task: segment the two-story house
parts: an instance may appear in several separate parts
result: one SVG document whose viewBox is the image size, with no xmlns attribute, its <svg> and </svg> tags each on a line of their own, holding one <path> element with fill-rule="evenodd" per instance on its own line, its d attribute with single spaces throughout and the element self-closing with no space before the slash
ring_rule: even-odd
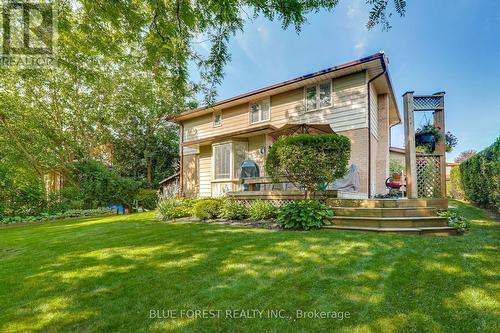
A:
<svg viewBox="0 0 500 333">
<path fill-rule="evenodd" d="M 389 62 L 382 52 L 374 55 L 239 95 L 216 103 L 208 107 L 202 107 L 179 114 L 170 120 L 180 124 L 181 140 L 181 186 L 183 195 L 191 197 L 221 196 L 226 191 L 240 190 L 240 164 L 247 159 L 255 161 L 259 167 L 261 176 L 265 175 L 264 163 L 268 149 L 274 139 L 271 134 L 287 124 L 328 124 L 334 132 L 349 137 L 352 144 L 350 163 L 359 166 L 361 184 L 360 193 L 365 196 L 372 196 L 378 193 L 385 193 L 384 182 L 389 173 L 390 128 L 400 123 L 401 119 L 387 67 Z"/>
</svg>

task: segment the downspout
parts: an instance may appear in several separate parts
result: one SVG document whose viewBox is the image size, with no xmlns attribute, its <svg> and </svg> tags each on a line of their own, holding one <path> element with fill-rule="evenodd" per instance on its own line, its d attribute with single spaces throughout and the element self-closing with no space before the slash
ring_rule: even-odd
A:
<svg viewBox="0 0 500 333">
<path fill-rule="evenodd" d="M 180 187 L 179 188 L 179 196 L 184 197 L 183 180 L 183 154 L 184 131 L 184 127 L 183 124 L 180 124 L 180 140 L 179 149 L 180 155 L 179 182 Z"/>
<path fill-rule="evenodd" d="M 371 134 L 371 95 L 370 84 L 375 80 L 381 76 L 386 74 L 387 70 L 385 58 L 382 54 L 382 65 L 383 71 L 376 76 L 370 79 L 367 83 L 367 92 L 368 99 L 367 103 L 368 107 L 368 198 L 372 198 L 371 189 Z"/>
</svg>

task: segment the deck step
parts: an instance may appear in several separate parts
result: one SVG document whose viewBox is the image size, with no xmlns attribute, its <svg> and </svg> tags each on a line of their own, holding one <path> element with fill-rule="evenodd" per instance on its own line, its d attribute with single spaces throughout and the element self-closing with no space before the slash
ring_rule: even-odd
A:
<svg viewBox="0 0 500 333">
<path fill-rule="evenodd" d="M 448 205 L 447 199 L 436 198 L 420 199 L 339 199 L 332 198 L 327 200 L 327 204 L 331 207 L 348 207 L 371 208 L 400 208 L 431 207 L 439 209 L 447 209 Z"/>
<path fill-rule="evenodd" d="M 374 208 L 352 207 L 332 207 L 335 216 L 341 216 L 364 217 L 429 217 L 437 215 L 437 209 L 432 207 L 409 207 L 387 208 Z"/>
<path fill-rule="evenodd" d="M 447 226 L 445 227 L 424 227 L 420 228 L 421 230 L 421 235 L 444 236 L 454 235 L 454 236 L 458 235 L 458 231 L 456 228 Z"/>
<path fill-rule="evenodd" d="M 451 227 L 433 227 L 411 228 L 410 227 L 404 228 L 373 227 L 341 226 L 333 225 L 322 227 L 329 230 L 354 231 L 386 233 L 408 234 L 417 235 L 426 235 L 443 236 L 456 235 L 457 233 L 456 229 Z"/>
<path fill-rule="evenodd" d="M 434 216 L 426 217 L 370 217 L 348 216 L 333 216 L 333 224 L 337 226 L 369 227 L 374 228 L 405 228 L 436 227 L 443 227 L 447 226 L 447 218 Z"/>
</svg>

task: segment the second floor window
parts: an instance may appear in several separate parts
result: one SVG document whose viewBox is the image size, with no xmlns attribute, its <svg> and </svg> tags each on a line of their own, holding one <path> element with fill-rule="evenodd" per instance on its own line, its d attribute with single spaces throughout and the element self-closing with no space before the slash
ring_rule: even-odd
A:
<svg viewBox="0 0 500 333">
<path fill-rule="evenodd" d="M 330 107 L 332 105 L 331 100 L 331 80 L 314 86 L 307 87 L 305 90 L 305 105 L 306 111 L 311 111 L 326 107 Z"/>
<path fill-rule="evenodd" d="M 213 116 L 213 127 L 218 127 L 222 125 L 222 113 L 220 112 L 215 112 Z"/>
<path fill-rule="evenodd" d="M 249 114 L 250 122 L 251 124 L 270 120 L 270 102 L 269 98 L 253 103 L 250 104 L 250 116 Z"/>
</svg>

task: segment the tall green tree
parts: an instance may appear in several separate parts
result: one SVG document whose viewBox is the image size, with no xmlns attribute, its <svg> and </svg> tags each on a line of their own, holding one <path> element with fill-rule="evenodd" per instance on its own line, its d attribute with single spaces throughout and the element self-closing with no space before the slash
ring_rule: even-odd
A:
<svg viewBox="0 0 500 333">
<path fill-rule="evenodd" d="M 177 145 L 176 128 L 164 124 L 165 117 L 183 111 L 200 94 L 205 96 L 205 103 L 212 103 L 216 96 L 216 90 L 224 75 L 224 67 L 230 59 L 228 44 L 230 37 L 243 29 L 245 22 L 261 15 L 271 20 L 279 20 L 284 28 L 293 27 L 298 33 L 307 21 L 307 15 L 323 10 L 333 11 L 338 4 L 338 0 L 218 0 L 189 1 L 185 0 L 59 0 L 58 4 L 58 66 L 53 68 L 0 68 L 0 159 L 3 155 L 9 161 L 9 168 L 16 168 L 11 162 L 21 158 L 19 166 L 31 168 L 38 179 L 38 186 L 43 186 L 43 174 L 52 169 L 64 170 L 71 162 L 91 158 L 93 148 L 103 144 L 113 143 L 115 147 L 115 166 L 121 173 L 142 180 L 151 186 L 174 168 Z M 368 29 L 379 25 L 388 30 L 391 10 L 403 16 L 406 6 L 406 0 L 367 0 L 370 11 Z M 194 82 L 189 75 L 190 65 L 199 69 L 201 80 Z M 209 45 L 209 53 L 200 52 L 200 42 Z"/>
</svg>

